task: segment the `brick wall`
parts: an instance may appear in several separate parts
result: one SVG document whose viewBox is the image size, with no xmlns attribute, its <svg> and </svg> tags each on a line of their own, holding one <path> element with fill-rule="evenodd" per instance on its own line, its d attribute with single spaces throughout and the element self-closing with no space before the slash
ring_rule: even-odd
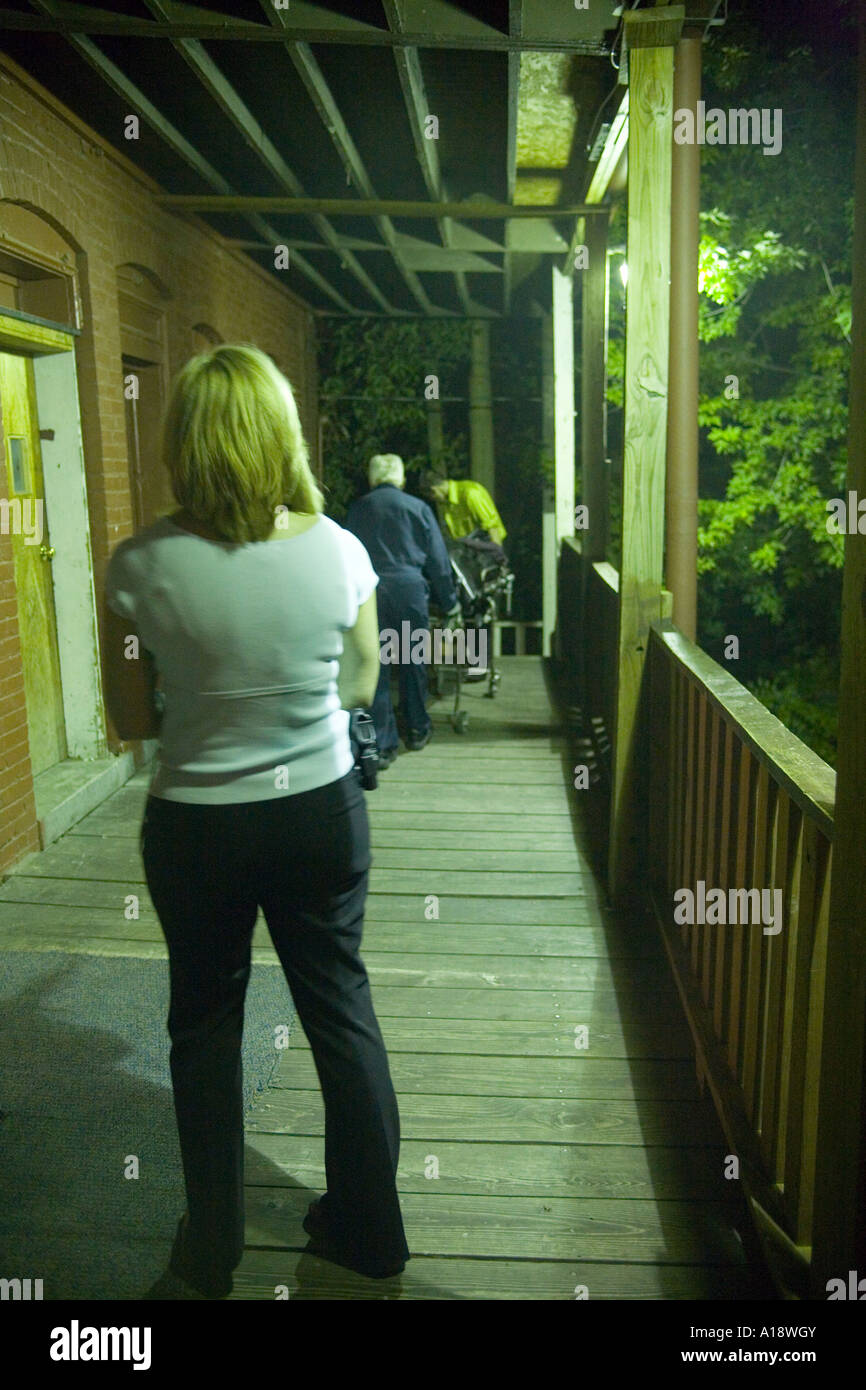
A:
<svg viewBox="0 0 866 1390">
<path fill-rule="evenodd" d="M 0 198 L 20 202 L 47 219 L 75 250 L 84 322 L 76 351 L 96 593 L 99 604 L 107 559 L 117 542 L 133 530 L 121 375 L 121 355 L 117 292 L 117 267 L 133 263 L 163 283 L 171 296 L 164 302 L 169 375 L 191 355 L 193 325 L 206 322 L 226 341 L 253 341 L 270 354 L 292 381 L 312 458 L 315 454 L 317 414 L 312 312 L 269 273 L 227 245 L 198 219 L 169 214 L 153 201 L 162 190 L 57 101 L 10 59 L 0 53 Z M 0 535 L 0 873 L 38 844 L 29 755 L 10 538 Z M 0 469 L 0 489 L 6 489 L 5 469 Z"/>
</svg>

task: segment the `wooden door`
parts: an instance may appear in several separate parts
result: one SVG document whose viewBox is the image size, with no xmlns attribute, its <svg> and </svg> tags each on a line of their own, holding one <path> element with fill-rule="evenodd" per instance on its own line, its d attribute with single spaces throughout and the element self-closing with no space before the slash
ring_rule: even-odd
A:
<svg viewBox="0 0 866 1390">
<path fill-rule="evenodd" d="M 51 566 L 52 552 L 44 503 L 44 491 L 32 363 L 27 357 L 0 352 L 0 402 L 9 506 L 2 523 L 9 528 L 13 554 L 31 761 L 34 777 L 65 758 L 67 751 Z"/>
</svg>

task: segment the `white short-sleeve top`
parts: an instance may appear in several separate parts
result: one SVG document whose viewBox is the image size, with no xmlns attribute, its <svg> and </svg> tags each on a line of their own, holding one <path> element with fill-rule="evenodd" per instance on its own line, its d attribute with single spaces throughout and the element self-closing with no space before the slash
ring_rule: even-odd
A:
<svg viewBox="0 0 866 1390">
<path fill-rule="evenodd" d="M 342 710 L 336 684 L 345 631 L 355 626 L 360 606 L 379 583 L 365 548 L 356 537 L 323 515 L 308 530 L 273 540 L 240 544 L 213 541 L 183 530 L 166 517 L 119 544 L 111 556 L 106 575 L 106 602 L 116 613 L 128 619 L 162 675 L 165 704 L 151 795 L 196 803 L 230 803 L 269 799 L 310 790 L 346 776 L 353 764 L 346 711 Z"/>
</svg>

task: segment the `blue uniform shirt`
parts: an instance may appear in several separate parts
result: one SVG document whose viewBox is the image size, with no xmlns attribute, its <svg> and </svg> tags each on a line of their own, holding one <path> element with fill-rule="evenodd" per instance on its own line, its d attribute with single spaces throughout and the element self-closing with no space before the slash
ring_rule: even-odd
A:
<svg viewBox="0 0 866 1390">
<path fill-rule="evenodd" d="M 394 484 L 382 483 L 350 505 L 345 525 L 365 546 L 377 574 L 383 579 L 423 575 L 436 606 L 443 612 L 452 608 L 459 602 L 448 554 L 436 517 L 424 500 L 406 494 Z"/>
</svg>

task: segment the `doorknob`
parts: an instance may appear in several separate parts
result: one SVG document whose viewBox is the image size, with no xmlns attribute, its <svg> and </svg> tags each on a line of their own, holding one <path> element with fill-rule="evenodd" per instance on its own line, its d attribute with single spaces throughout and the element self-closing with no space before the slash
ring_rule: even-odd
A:
<svg viewBox="0 0 866 1390">
<path fill-rule="evenodd" d="M 40 546 L 40 556 L 45 560 L 52 560 L 55 554 L 55 548 L 44 544 Z"/>
</svg>

